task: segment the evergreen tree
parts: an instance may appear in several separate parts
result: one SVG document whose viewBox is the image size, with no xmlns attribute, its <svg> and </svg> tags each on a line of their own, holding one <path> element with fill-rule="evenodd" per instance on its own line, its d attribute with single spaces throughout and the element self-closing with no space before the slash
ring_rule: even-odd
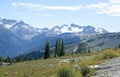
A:
<svg viewBox="0 0 120 77">
<path fill-rule="evenodd" d="M 56 55 L 60 56 L 61 48 L 60 38 L 59 37 L 58 48 L 58 54 Z"/>
<path fill-rule="evenodd" d="M 90 46 L 88 46 L 88 53 L 90 53 Z"/>
<path fill-rule="evenodd" d="M 22 58 L 21 60 L 21 55 L 20 55 L 16 57 L 16 62 L 21 62 Z"/>
<path fill-rule="evenodd" d="M 82 42 L 80 43 L 79 43 L 77 52 L 85 54 L 86 52 L 87 50 L 88 52 L 87 48 L 88 48 L 86 43 Z"/>
<path fill-rule="evenodd" d="M 24 57 L 24 61 L 28 61 L 29 59 L 27 55 L 25 56 Z"/>
<path fill-rule="evenodd" d="M 64 43 L 63 38 L 62 40 L 61 48 L 60 55 L 60 56 L 64 56 L 65 54 Z"/>
<path fill-rule="evenodd" d="M 4 58 L 0 57 L 0 63 L 1 61 L 0 65 L 4 64 L 3 63 L 3 59 Z"/>
<path fill-rule="evenodd" d="M 2 57 L 0 57 L 0 62 L 2 62 Z"/>
<path fill-rule="evenodd" d="M 120 48 L 120 44 L 118 44 L 118 48 Z"/>
<path fill-rule="evenodd" d="M 55 46 L 55 50 L 54 57 L 58 56 L 58 52 L 60 51 L 58 51 L 59 47 L 58 38 L 57 38 Z"/>
<path fill-rule="evenodd" d="M 7 60 L 7 62 L 11 63 L 9 64 L 12 65 L 12 60 L 8 55 Z"/>
<path fill-rule="evenodd" d="M 30 55 L 29 57 L 29 61 L 32 61 L 33 59 Z"/>
<path fill-rule="evenodd" d="M 44 59 L 46 59 L 50 57 L 50 47 L 48 42 L 46 42 L 45 48 Z"/>
</svg>

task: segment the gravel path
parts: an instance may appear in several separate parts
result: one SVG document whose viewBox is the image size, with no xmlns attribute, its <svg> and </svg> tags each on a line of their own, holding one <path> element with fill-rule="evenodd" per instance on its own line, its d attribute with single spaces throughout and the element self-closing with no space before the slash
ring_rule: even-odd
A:
<svg viewBox="0 0 120 77">
<path fill-rule="evenodd" d="M 116 58 L 115 58 L 105 62 L 99 65 L 100 68 L 98 69 L 96 69 L 96 73 L 98 73 L 94 76 L 91 77 L 120 77 L 120 57 Z"/>
</svg>

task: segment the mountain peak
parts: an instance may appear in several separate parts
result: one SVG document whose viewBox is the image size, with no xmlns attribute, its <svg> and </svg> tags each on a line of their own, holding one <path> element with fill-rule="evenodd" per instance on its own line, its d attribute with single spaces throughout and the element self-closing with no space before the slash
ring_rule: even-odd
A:
<svg viewBox="0 0 120 77">
<path fill-rule="evenodd" d="M 66 24 L 63 24 L 61 27 L 61 28 L 68 27 L 70 26 Z"/>
<path fill-rule="evenodd" d="M 71 22 L 71 27 L 81 27 L 79 25 L 72 23 Z"/>
<path fill-rule="evenodd" d="M 18 26 L 27 25 L 25 22 L 21 21 L 20 21 L 15 24 Z"/>
<path fill-rule="evenodd" d="M 15 56 L 17 54 L 18 54 L 20 53 L 15 51 L 24 51 L 31 50 L 33 50 L 31 51 L 38 49 L 43 49 L 44 45 L 45 45 L 45 41 L 48 39 L 50 42 L 51 40 L 51 44 L 54 44 L 53 41 L 55 39 L 58 37 L 65 39 L 66 39 L 65 42 L 67 44 L 73 43 L 75 42 L 79 42 L 83 35 L 98 34 L 103 34 L 107 32 L 107 31 L 102 28 L 96 28 L 92 26 L 88 25 L 89 26 L 80 26 L 76 24 L 73 24 L 73 23 L 69 25 L 65 24 L 61 26 L 56 26 L 50 29 L 49 28 L 45 28 L 37 29 L 39 28 L 34 28 L 28 24 L 27 25 L 24 21 L 20 21 L 5 19 L 1 19 L 0 22 L 0 39 L 4 40 L 3 41 L 0 46 L 0 48 L 1 48 L 3 52 L 1 53 L 0 54 L 4 54 L 2 53 L 8 51 L 14 51 L 11 54 L 12 56 L 14 52 L 16 52 Z M 6 48 L 7 46 L 9 48 Z M 7 37 L 8 39 L 5 38 Z M 5 47 L 6 49 L 4 50 Z"/>
<path fill-rule="evenodd" d="M 56 34 L 65 33 L 76 33 L 79 34 L 77 33 L 82 34 L 96 34 L 107 33 L 107 31 L 102 28 L 97 28 L 90 25 L 84 26 L 80 26 L 76 24 L 73 23 L 69 25 L 65 24 L 60 27 L 58 26 L 53 27 L 51 30 L 52 32 L 56 32 Z"/>
<path fill-rule="evenodd" d="M 0 19 L 0 23 L 1 22 L 4 24 L 9 24 L 9 25 L 13 24 L 17 22 L 16 20 L 4 19 Z"/>
</svg>

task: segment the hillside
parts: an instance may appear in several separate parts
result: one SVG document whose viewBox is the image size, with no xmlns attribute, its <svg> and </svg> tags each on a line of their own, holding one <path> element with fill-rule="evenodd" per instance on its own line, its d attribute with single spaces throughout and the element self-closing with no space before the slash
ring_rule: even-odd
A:
<svg viewBox="0 0 120 77">
<path fill-rule="evenodd" d="M 92 52 L 101 51 L 105 49 L 115 49 L 118 45 L 119 43 L 120 45 L 120 38 L 119 40 L 120 36 L 120 32 L 115 32 L 117 33 L 110 33 L 102 34 L 90 35 L 83 37 L 85 38 L 80 41 L 79 42 L 67 45 L 66 46 L 66 51 L 76 52 L 80 50 L 79 48 L 81 48 L 81 46 L 85 44 L 85 49 L 89 50 L 88 49 L 89 46 L 90 48 L 90 49 Z"/>
<path fill-rule="evenodd" d="M 52 58 L 45 60 L 42 59 L 38 60 L 29 61 L 17 63 L 13 63 L 12 65 L 8 66 L 1 67 L 0 65 L 0 77 L 11 77 L 9 76 L 14 77 L 14 76 L 21 77 L 56 77 L 60 68 L 64 67 L 69 69 L 70 70 L 71 70 L 74 75 L 74 77 L 82 77 L 81 68 L 85 66 L 89 66 L 99 64 L 103 62 L 112 58 L 120 56 L 119 54 L 120 54 L 119 48 L 118 50 L 105 50 L 101 52 L 91 53 L 85 53 L 84 55 L 82 54 L 75 54 L 67 56 Z M 93 69 L 90 70 L 88 69 L 86 69 L 90 71 L 89 72 L 89 76 L 95 75 L 98 73 Z"/>
<path fill-rule="evenodd" d="M 9 30 L 4 27 L 5 26 L 0 24 L 0 45 L 1 51 L 0 52 L 0 56 L 4 56 L 11 55 L 15 56 L 15 54 L 21 51 L 21 47 L 22 49 L 25 45 L 25 41 L 20 38 L 21 37 L 15 36 L 17 35 L 13 33 Z M 14 54 L 13 55 L 13 53 L 14 53 Z"/>
<path fill-rule="evenodd" d="M 88 40 L 85 41 L 85 43 L 87 43 L 90 47 L 92 51 L 100 51 L 104 49 L 110 49 L 108 48 L 112 49 L 116 48 L 117 45 L 120 44 L 120 38 L 119 40 L 120 36 L 120 32 L 116 33 L 110 33 L 97 35 L 92 37 Z"/>
<path fill-rule="evenodd" d="M 84 38 L 80 41 L 73 43 L 65 45 L 66 54 L 79 53 L 81 53 L 85 51 L 86 52 L 88 52 L 89 48 L 91 52 L 96 52 L 101 51 L 105 49 L 117 49 L 115 48 L 119 45 L 117 44 L 120 44 L 120 38 L 119 40 L 120 36 L 120 33 L 119 32 L 117 33 L 113 33 L 101 34 L 97 35 L 99 34 L 94 35 L 90 35 L 84 36 Z M 36 53 L 34 52 L 29 53 L 24 55 L 25 57 L 25 55 L 30 57 L 35 58 L 37 55 L 39 59 L 40 58 L 43 57 L 43 51 L 45 50 L 42 50 L 41 54 L 40 51 L 36 51 Z M 53 56 L 55 49 L 54 51 L 54 47 L 52 47 L 51 49 L 51 53 Z"/>
</svg>

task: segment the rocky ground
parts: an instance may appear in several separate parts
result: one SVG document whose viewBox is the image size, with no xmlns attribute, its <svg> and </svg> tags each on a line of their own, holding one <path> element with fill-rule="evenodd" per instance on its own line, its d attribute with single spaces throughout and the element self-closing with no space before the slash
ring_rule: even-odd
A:
<svg viewBox="0 0 120 77">
<path fill-rule="evenodd" d="M 103 63 L 97 66 L 99 66 L 100 67 L 96 69 L 96 75 L 91 77 L 120 77 L 120 57 L 116 58 L 115 58 L 108 61 L 106 61 Z"/>
</svg>

